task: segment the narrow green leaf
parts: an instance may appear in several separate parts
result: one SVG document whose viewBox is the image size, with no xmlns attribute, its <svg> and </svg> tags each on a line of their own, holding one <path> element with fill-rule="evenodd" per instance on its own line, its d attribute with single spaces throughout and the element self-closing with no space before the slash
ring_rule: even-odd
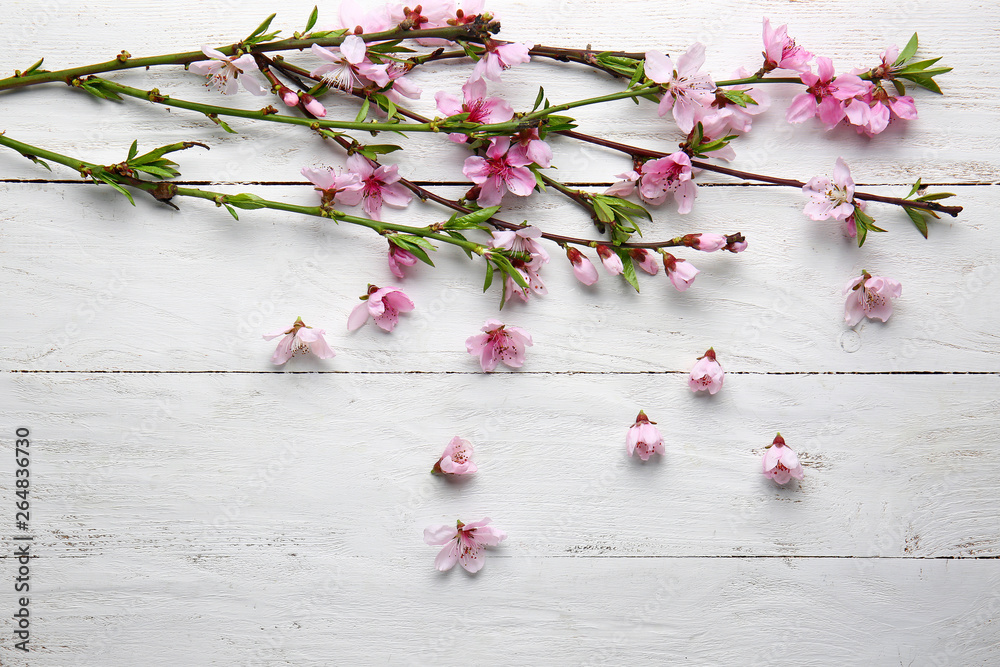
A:
<svg viewBox="0 0 1000 667">
<path fill-rule="evenodd" d="M 367 117 L 371 105 L 370 100 L 366 98 L 359 111 L 356 117 L 354 122 L 363 122 Z"/>
<path fill-rule="evenodd" d="M 131 194 L 124 188 L 105 173 L 98 173 L 96 177 L 111 186 L 125 196 L 134 207 L 136 205 Z"/>
<path fill-rule="evenodd" d="M 277 14 L 273 13 L 265 19 L 249 36 L 245 42 L 248 41 L 257 36 L 260 35 L 266 31 Z"/>
<path fill-rule="evenodd" d="M 445 223 L 444 229 L 459 229 L 476 228 L 480 227 L 482 223 L 489 219 L 499 211 L 500 206 L 494 206 L 475 211 L 449 221 Z"/>
<path fill-rule="evenodd" d="M 914 74 L 907 74 L 905 75 L 898 75 L 902 78 L 908 79 L 917 85 L 931 91 L 939 94 L 943 94 L 942 91 L 936 82 L 929 76 L 922 76 Z"/>
<path fill-rule="evenodd" d="M 224 204 L 225 208 L 227 209 L 234 219 L 238 221 L 240 219 L 239 218 L 234 208 L 228 205 L 229 204 Z"/>
<path fill-rule="evenodd" d="M 318 19 L 318 6 L 314 6 L 307 20 L 306 26 L 304 32 L 308 33 L 315 25 Z"/>
<path fill-rule="evenodd" d="M 907 196 L 903 198 L 908 199 L 918 192 L 921 187 L 921 180 L 919 177 L 916 182 L 915 182 Z"/>
<path fill-rule="evenodd" d="M 904 209 L 911 220 L 916 227 L 925 239 L 928 238 L 928 230 L 926 218 L 918 211 L 910 207 L 904 207 Z"/>
<path fill-rule="evenodd" d="M 911 63 L 910 63 L 899 72 L 901 73 L 917 73 L 925 70 L 942 59 L 942 57 L 935 57 L 937 58 L 928 59 Z"/>
<path fill-rule="evenodd" d="M 757 105 L 757 103 L 747 92 L 740 90 L 727 90 L 729 89 L 723 91 L 723 95 L 730 101 L 739 106 L 745 108 L 750 104 Z"/>
<path fill-rule="evenodd" d="M 905 46 L 900 52 L 898 57 L 894 64 L 897 67 L 905 63 L 914 56 L 918 48 L 918 36 L 916 31 Z"/>
<path fill-rule="evenodd" d="M 259 196 L 249 193 L 243 193 L 235 195 L 229 195 L 225 196 L 225 202 L 241 209 L 249 210 L 265 208 L 265 205 L 259 202 L 265 201 Z"/>
<path fill-rule="evenodd" d="M 898 95 L 902 96 L 906 94 L 906 88 L 902 81 L 898 79 L 893 79 L 892 83 L 898 94 Z"/>
<path fill-rule="evenodd" d="M 151 165 L 137 165 L 132 168 L 137 171 L 141 171 L 163 179 L 174 178 L 180 174 L 174 170 L 169 170 Z"/>
<path fill-rule="evenodd" d="M 637 292 L 641 291 L 639 285 L 633 262 L 627 250 L 619 247 L 612 248 L 620 258 L 623 265 L 623 271 L 622 276 Z"/>
<path fill-rule="evenodd" d="M 488 290 L 492 283 L 494 275 L 494 269 L 492 263 L 487 259 L 486 266 L 486 273 L 483 291 L 484 293 Z"/>
<path fill-rule="evenodd" d="M 34 163 L 44 167 L 51 172 L 52 170 L 50 166 L 43 160 L 33 155 L 27 154 L 21 154 L 26 158 Z"/>
<path fill-rule="evenodd" d="M 931 193 L 919 197 L 914 201 L 934 201 L 947 198 L 957 196 L 953 193 Z"/>
<path fill-rule="evenodd" d="M 539 106 L 542 102 L 544 98 L 544 90 L 540 85 L 538 94 L 533 105 L 532 110 L 533 111 L 537 110 Z"/>
<path fill-rule="evenodd" d="M 127 162 L 131 161 L 137 154 L 137 140 L 134 140 L 130 147 L 126 161 Z"/>
<path fill-rule="evenodd" d="M 600 221 L 606 223 L 614 221 L 616 216 L 612 208 L 595 196 L 592 200 L 594 207 L 594 211 Z"/>
<path fill-rule="evenodd" d="M 22 77 L 26 76 L 32 73 L 36 70 L 43 64 L 44 57 L 33 64 L 28 68 L 21 73 Z"/>
</svg>

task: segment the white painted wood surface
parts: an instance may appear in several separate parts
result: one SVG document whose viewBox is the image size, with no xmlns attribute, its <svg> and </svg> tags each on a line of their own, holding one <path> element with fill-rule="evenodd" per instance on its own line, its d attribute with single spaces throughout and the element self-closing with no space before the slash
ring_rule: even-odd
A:
<svg viewBox="0 0 1000 667">
<path fill-rule="evenodd" d="M 801 193 L 705 175 L 694 213 L 682 217 L 665 205 L 647 227 L 650 240 L 695 231 L 744 232 L 751 248 L 740 256 L 684 254 L 703 270 L 693 289 L 680 295 L 661 276 L 644 278 L 640 296 L 605 275 L 592 289 L 576 284 L 556 248 L 545 275 L 550 295 L 500 314 L 535 335 L 523 371 L 483 375 L 463 344 L 497 308 L 463 255 L 447 248 L 401 283 L 418 305 L 390 336 L 370 326 L 348 335 L 345 317 L 368 282 L 391 283 L 382 240 L 363 230 L 271 212 L 242 211 L 240 222 L 202 202 L 181 202 L 180 213 L 74 182 L 68 169 L 47 173 L 10 151 L 0 151 L 1 413 L 4 562 L 0 596 L 0 663 L 17 665 L 250 664 L 424 665 L 483 664 L 1000 665 L 1000 426 L 1000 351 L 996 297 L 1000 259 L 991 228 L 1000 162 L 994 65 L 1000 10 L 987 2 L 674 2 L 552 0 L 498 3 L 506 37 L 548 44 L 680 52 L 697 39 L 708 44 L 708 69 L 719 78 L 757 61 L 760 16 L 789 25 L 801 44 L 845 67 L 870 63 L 885 46 L 919 31 L 923 54 L 946 56 L 945 97 L 918 94 L 920 119 L 870 140 L 781 118 L 794 88 L 775 86 L 775 106 L 737 147 L 735 167 L 800 179 L 827 172 L 842 155 L 865 190 L 902 195 L 916 177 L 958 193 L 963 216 L 935 224 L 925 242 L 899 212 L 877 204 L 869 210 L 892 231 L 854 249 L 835 226 L 803 217 Z M 188 139 L 210 142 L 213 151 L 180 155 L 183 179 L 306 204 L 315 196 L 298 169 L 339 161 L 303 130 L 234 124 L 240 135 L 226 135 L 196 114 L 135 101 L 106 106 L 60 86 L 0 95 L 7 135 L 96 162 L 118 162 L 135 136 L 148 146 Z M 136 57 L 231 41 L 275 9 L 281 28 L 300 29 L 311 2 L 95 2 L 12 2 L 5 4 L 6 72 L 45 57 L 49 69 L 108 59 L 124 47 Z M 13 650 L 12 437 L 17 425 L 32 429 L 32 653 Z M 426 525 L 491 516 L 510 535 L 477 576 L 436 572 L 420 533 Z M 540 84 L 555 103 L 615 90 L 615 82 L 580 68 L 534 63 L 508 72 L 498 91 L 518 106 L 529 107 Z M 680 138 L 651 108 L 622 102 L 601 113 L 580 110 L 582 131 L 667 150 Z M 841 285 L 863 268 L 900 279 L 904 293 L 890 322 L 843 326 Z M 273 368 L 260 333 L 286 326 L 298 316 L 327 330 L 338 357 Z M 462 149 L 435 137 L 417 138 L 420 149 L 401 155 L 401 172 L 451 197 L 460 195 Z M 620 156 L 556 140 L 557 177 L 599 189 L 628 166 Z M 582 213 L 551 193 L 507 203 L 505 218 L 590 236 Z M 759 475 L 761 450 L 779 429 L 802 455 L 807 477 L 784 490 Z M 481 471 L 456 485 L 427 474 L 446 441 L 457 434 L 474 441 Z M 624 455 L 624 432 L 642 407 L 667 435 L 667 456 L 644 465 Z M 711 344 L 730 375 L 716 397 L 691 396 L 684 375 Z M 191 99 L 216 101 L 184 72 L 170 69 L 113 76 Z M 468 70 L 448 64 L 416 77 L 426 90 L 415 109 L 433 115 L 433 90 L 458 87 Z M 415 206 L 389 219 L 427 224 L 443 216 L 435 207 Z M 330 114 L 355 115 L 347 101 Z"/>
</svg>

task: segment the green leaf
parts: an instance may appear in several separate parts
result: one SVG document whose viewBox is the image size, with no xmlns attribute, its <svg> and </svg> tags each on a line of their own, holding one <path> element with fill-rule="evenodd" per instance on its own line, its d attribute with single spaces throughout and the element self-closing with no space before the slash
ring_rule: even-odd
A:
<svg viewBox="0 0 1000 667">
<path fill-rule="evenodd" d="M 920 190 L 921 186 L 921 180 L 919 177 L 912 187 L 908 195 L 903 199 L 908 199 Z"/>
<path fill-rule="evenodd" d="M 216 116 L 210 114 L 206 114 L 206 116 L 225 131 L 228 133 L 236 134 L 237 132 L 230 127 L 226 122 Z"/>
<path fill-rule="evenodd" d="M 459 41 L 458 43 L 466 54 L 468 56 L 475 62 L 479 62 L 480 56 L 475 47 L 467 42 L 463 41 Z"/>
<path fill-rule="evenodd" d="M 901 78 L 904 78 L 910 80 L 915 84 L 926 89 L 939 94 L 943 94 L 942 91 L 936 82 L 929 76 L 921 76 L 913 74 L 909 74 L 905 75 L 897 75 Z"/>
<path fill-rule="evenodd" d="M 533 105 L 532 110 L 533 111 L 537 110 L 539 106 L 542 102 L 544 98 L 544 89 L 540 85 L 538 94 Z"/>
<path fill-rule="evenodd" d="M 458 231 L 446 229 L 444 231 L 450 236 L 458 240 L 467 241 L 463 234 Z M 472 251 L 468 248 L 464 246 L 460 246 L 463 251 L 470 259 L 473 259 L 473 255 Z"/>
<path fill-rule="evenodd" d="M 616 217 L 614 211 L 607 204 L 596 197 L 592 197 L 592 201 L 594 206 L 594 212 L 600 221 L 605 223 L 609 223 L 615 220 Z"/>
<path fill-rule="evenodd" d="M 265 19 L 248 37 L 244 42 L 250 42 L 253 38 L 263 34 L 267 30 L 270 25 L 276 14 L 273 13 Z"/>
<path fill-rule="evenodd" d="M 757 102 L 748 94 L 744 91 L 740 90 L 724 90 L 723 94 L 728 100 L 741 107 L 746 108 L 750 104 L 757 105 Z"/>
<path fill-rule="evenodd" d="M 443 229 L 460 229 L 483 228 L 482 223 L 489 219 L 500 210 L 500 205 L 477 210 L 457 218 L 452 219 L 443 224 Z"/>
<path fill-rule="evenodd" d="M 928 238 L 928 230 L 926 218 L 918 211 L 910 207 L 904 207 L 904 209 L 911 220 L 916 227 L 925 239 Z"/>
<path fill-rule="evenodd" d="M 130 147 L 126 160 L 126 162 L 130 162 L 137 154 L 137 140 L 134 140 Z"/>
<path fill-rule="evenodd" d="M 227 209 L 234 219 L 238 221 L 240 219 L 239 218 L 234 208 L 227 204 L 224 204 L 225 208 Z"/>
<path fill-rule="evenodd" d="M 632 59 L 613 55 L 609 52 L 602 52 L 596 56 L 596 61 L 606 68 L 631 79 L 636 71 L 639 61 Z"/>
<path fill-rule="evenodd" d="M 388 42 L 383 42 L 373 45 L 367 45 L 367 51 L 371 52 L 384 54 L 389 53 L 396 53 L 400 52 L 413 53 L 413 49 L 398 46 L 403 40 L 399 39 Z"/>
<path fill-rule="evenodd" d="M 44 57 L 33 64 L 25 70 L 19 75 L 22 77 L 26 76 L 36 71 L 43 63 Z"/>
<path fill-rule="evenodd" d="M 318 19 L 318 6 L 314 6 L 307 20 L 306 26 L 304 32 L 308 33 L 311 28 L 314 27 Z"/>
<path fill-rule="evenodd" d="M 856 230 L 858 247 L 862 247 L 865 241 L 867 233 L 867 228 L 861 224 L 856 224 Z"/>
<path fill-rule="evenodd" d="M 623 266 L 623 271 L 622 276 L 638 293 L 640 290 L 639 285 L 633 262 L 629 254 L 628 250 L 618 247 L 614 247 L 613 250 L 621 259 Z"/>
<path fill-rule="evenodd" d="M 356 117 L 354 122 L 363 122 L 367 117 L 371 105 L 370 100 L 366 98 L 359 111 Z"/>
<path fill-rule="evenodd" d="M 947 198 L 957 196 L 953 193 L 931 193 L 919 197 L 914 201 L 922 201 L 926 202 L 930 201 L 934 201 Z"/>
<path fill-rule="evenodd" d="M 428 247 L 431 250 L 437 250 L 434 246 L 421 237 L 407 236 L 403 237 L 399 235 L 392 237 L 392 243 L 412 253 L 419 259 L 430 266 L 435 266 L 422 246 Z M 414 242 L 419 240 L 420 243 Z"/>
<path fill-rule="evenodd" d="M 942 57 L 938 57 L 910 63 L 907 66 L 900 70 L 900 73 L 913 73 L 923 71 L 929 67 L 942 59 Z"/>
<path fill-rule="evenodd" d="M 115 181 L 106 173 L 101 172 L 96 174 L 97 178 L 111 186 L 125 196 L 134 207 L 136 205 L 132 196 L 128 191 Z"/>
<path fill-rule="evenodd" d="M 897 67 L 903 64 L 914 56 L 918 48 L 918 34 L 915 32 L 906 45 L 900 52 L 898 57 L 894 64 Z"/>
<path fill-rule="evenodd" d="M 892 83 L 898 95 L 902 96 L 906 94 L 906 88 L 902 81 L 893 78 Z"/>
<path fill-rule="evenodd" d="M 486 273 L 483 291 L 484 293 L 488 290 L 492 283 L 494 275 L 494 270 L 493 266 L 491 262 L 487 260 L 486 265 Z"/>
<path fill-rule="evenodd" d="M 33 155 L 27 154 L 21 154 L 26 158 L 34 163 L 44 167 L 51 172 L 52 170 L 50 166 L 43 160 Z"/>
<path fill-rule="evenodd" d="M 241 209 L 250 210 L 264 208 L 267 206 L 259 202 L 265 201 L 260 197 L 250 193 L 243 193 L 235 195 L 225 195 L 224 202 Z"/>
<path fill-rule="evenodd" d="M 138 165 L 133 167 L 136 171 L 141 171 L 163 179 L 174 178 L 180 174 L 175 170 L 163 168 L 151 165 Z"/>
</svg>

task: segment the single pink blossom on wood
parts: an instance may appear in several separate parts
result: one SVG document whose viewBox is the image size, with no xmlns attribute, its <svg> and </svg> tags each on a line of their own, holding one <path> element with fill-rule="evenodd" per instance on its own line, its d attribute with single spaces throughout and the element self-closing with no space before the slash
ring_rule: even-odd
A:
<svg viewBox="0 0 1000 667">
<path fill-rule="evenodd" d="M 873 276 L 864 270 L 861 276 L 851 279 L 844 288 L 844 292 L 848 295 L 845 307 L 845 320 L 848 326 L 854 326 L 863 318 L 878 319 L 884 322 L 888 320 L 894 310 L 891 299 L 898 298 L 901 294 L 901 285 L 898 281 L 880 276 Z"/>
<path fill-rule="evenodd" d="M 474 335 L 466 340 L 467 349 L 470 354 L 479 356 L 482 370 L 486 372 L 492 372 L 501 361 L 510 368 L 517 368 L 522 366 L 525 358 L 525 347 L 534 345 L 531 336 L 524 330 L 518 327 L 505 325 L 499 321 L 491 318 L 487 320 L 482 329 L 483 333 Z"/>
<path fill-rule="evenodd" d="M 473 452 L 473 448 L 470 442 L 459 437 L 455 436 L 448 444 L 442 455 L 431 470 L 433 474 L 459 475 L 475 473 L 478 469 L 476 465 L 471 459 Z"/>
<path fill-rule="evenodd" d="M 785 484 L 793 478 L 800 480 L 803 479 L 803 470 L 800 462 L 795 452 L 785 444 L 783 437 L 778 433 L 771 445 L 768 445 L 762 460 L 762 473 L 779 485 Z"/>
<path fill-rule="evenodd" d="M 803 71 L 800 78 L 807 87 L 807 91 L 795 97 L 786 112 L 787 122 L 800 123 L 814 116 L 818 116 L 828 130 L 833 128 L 846 116 L 845 101 L 866 93 L 869 89 L 870 83 L 862 80 L 857 75 L 847 74 L 836 77 L 832 61 L 828 58 L 820 57 L 816 60 L 818 74 L 813 74 L 811 70 Z"/>
<path fill-rule="evenodd" d="M 232 58 L 211 47 L 203 46 L 202 51 L 211 60 L 191 62 L 188 67 L 189 71 L 206 76 L 209 80 L 204 84 L 223 94 L 230 95 L 238 92 L 240 84 L 253 95 L 260 96 L 269 92 L 248 72 L 260 71 L 252 55 L 248 54 L 236 58 Z"/>
<path fill-rule="evenodd" d="M 484 565 L 484 546 L 496 546 L 508 536 L 505 532 L 490 525 L 491 519 L 487 517 L 477 522 L 465 524 L 459 520 L 455 528 L 444 525 L 427 527 L 424 531 L 424 540 L 429 545 L 444 545 L 435 560 L 435 567 L 440 571 L 450 570 L 456 563 L 460 563 L 465 570 L 471 573 L 478 572 Z"/>
<path fill-rule="evenodd" d="M 362 302 L 355 307 L 350 314 L 347 326 L 349 330 L 353 331 L 364 325 L 369 317 L 373 318 L 377 326 L 388 332 L 392 331 L 398 322 L 399 314 L 403 312 L 408 312 L 414 310 L 414 304 L 401 290 L 395 287 L 386 287 L 380 288 L 374 285 L 369 285 L 367 294 L 362 297 Z"/>
<path fill-rule="evenodd" d="M 655 426 L 656 422 L 651 422 L 643 411 L 640 411 L 635 422 L 629 429 L 626 436 L 626 443 L 629 456 L 636 452 L 643 461 L 647 461 L 652 454 L 665 454 L 665 450 L 660 432 Z"/>
<path fill-rule="evenodd" d="M 838 220 L 845 220 L 854 213 L 854 199 L 855 185 L 848 167 L 842 158 L 838 157 L 835 165 L 834 176 L 832 180 L 824 176 L 816 176 L 809 180 L 803 188 L 803 192 L 811 196 L 811 201 L 805 205 L 804 211 L 807 216 L 814 220 L 825 220 L 831 218 Z"/>
<path fill-rule="evenodd" d="M 299 317 L 290 329 L 262 335 L 265 340 L 271 340 L 278 337 L 283 336 L 270 360 L 277 365 L 282 365 L 294 356 L 300 354 L 311 353 L 321 359 L 333 358 L 336 354 L 324 339 L 325 330 L 319 329 L 314 329 L 306 325 Z"/>
<path fill-rule="evenodd" d="M 693 392 L 706 391 L 713 396 L 723 387 L 724 371 L 718 362 L 713 348 L 710 348 L 696 363 L 690 374 L 689 381 L 689 387 Z"/>
</svg>

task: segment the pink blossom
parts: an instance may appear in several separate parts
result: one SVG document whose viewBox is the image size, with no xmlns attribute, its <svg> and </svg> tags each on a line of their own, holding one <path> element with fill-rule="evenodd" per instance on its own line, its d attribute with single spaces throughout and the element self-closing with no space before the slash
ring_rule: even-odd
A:
<svg viewBox="0 0 1000 667">
<path fill-rule="evenodd" d="M 513 116 L 513 109 L 506 101 L 497 97 L 486 97 L 487 85 L 482 79 L 469 80 L 462 88 L 464 102 L 460 102 L 456 97 L 444 91 L 440 91 L 434 96 L 439 111 L 449 117 L 468 112 L 468 121 L 483 124 L 499 123 L 509 121 Z M 448 138 L 457 143 L 466 143 L 466 135 L 459 133 L 451 133 Z"/>
<path fill-rule="evenodd" d="M 807 216 L 814 220 L 825 220 L 831 218 L 838 220 L 845 220 L 854 213 L 854 199 L 855 185 L 848 167 L 842 158 L 838 157 L 835 166 L 833 180 L 822 176 L 813 177 L 803 187 L 803 191 L 813 199 L 805 205 L 804 211 Z"/>
<path fill-rule="evenodd" d="M 268 91 L 252 76 L 247 72 L 260 71 L 252 55 L 247 54 L 234 59 L 209 46 L 203 46 L 202 51 L 211 60 L 191 62 L 187 68 L 192 72 L 209 77 L 204 86 L 210 87 L 223 94 L 230 95 L 238 92 L 240 83 L 250 93 L 257 96 L 265 95 Z"/>
<path fill-rule="evenodd" d="M 431 470 L 435 474 L 458 475 L 469 474 L 477 472 L 477 466 L 471 459 L 473 452 L 473 448 L 470 442 L 459 437 L 455 436 L 448 444 L 442 455 Z"/>
<path fill-rule="evenodd" d="M 886 129 L 893 119 L 901 119 L 912 120 L 917 118 L 917 112 L 913 98 L 908 96 L 897 96 L 889 95 L 880 83 L 860 98 L 855 98 L 847 108 L 848 118 L 852 125 L 856 125 L 858 133 L 863 133 L 870 137 L 880 133 Z"/>
<path fill-rule="evenodd" d="M 550 146 L 539 138 L 538 129 L 532 128 L 520 132 L 515 135 L 513 145 L 510 149 L 509 155 L 518 161 L 527 164 L 535 163 L 542 168 L 549 168 L 553 155 Z"/>
<path fill-rule="evenodd" d="M 435 560 L 435 566 L 440 572 L 449 570 L 459 561 L 463 568 L 470 573 L 478 572 L 484 565 L 484 546 L 496 546 L 508 536 L 505 532 L 489 525 L 491 518 L 485 518 L 480 521 L 468 524 L 458 521 L 456 529 L 445 525 L 427 527 L 424 531 L 424 540 L 429 545 L 444 545 Z"/>
<path fill-rule="evenodd" d="M 763 18 L 763 38 L 765 49 L 763 53 L 765 59 L 763 69 L 767 72 L 777 69 L 789 69 L 801 72 L 808 71 L 809 67 L 808 62 L 814 57 L 811 53 L 796 45 L 795 41 L 787 36 L 787 25 L 782 25 L 776 29 L 772 29 L 768 18 Z"/>
<path fill-rule="evenodd" d="M 390 270 L 396 277 L 401 279 L 405 277 L 402 267 L 415 265 L 418 259 L 413 253 L 398 246 L 390 240 L 389 242 L 388 261 Z"/>
<path fill-rule="evenodd" d="M 320 329 L 315 330 L 304 324 L 300 317 L 296 321 L 290 329 L 262 335 L 264 339 L 269 341 L 280 336 L 284 336 L 278 345 L 271 359 L 274 364 L 281 365 L 285 363 L 293 356 L 310 352 L 321 359 L 334 358 L 335 353 L 324 339 L 324 330 Z"/>
<path fill-rule="evenodd" d="M 770 105 L 770 98 L 764 90 L 743 86 L 732 86 L 728 90 L 739 91 L 744 93 L 752 99 L 753 103 L 748 102 L 746 106 L 742 106 L 730 100 L 721 91 L 717 91 L 711 107 L 714 111 L 710 116 L 702 119 L 704 136 L 705 141 L 720 139 L 725 137 L 729 129 L 740 132 L 749 132 L 752 125 L 753 117 L 769 109 Z M 741 67 L 733 73 L 732 78 L 737 79 L 747 78 L 751 74 Z M 728 146 L 724 149 L 712 152 L 712 156 L 730 160 L 733 159 L 728 154 L 721 152 L 732 148 Z"/>
<path fill-rule="evenodd" d="M 648 249 L 642 248 L 634 248 L 629 250 L 629 254 L 634 261 L 638 264 L 639 268 L 650 275 L 656 275 L 659 270 L 659 266 L 656 260 L 656 254 Z"/>
<path fill-rule="evenodd" d="M 819 74 L 813 74 L 811 70 L 803 71 L 800 78 L 807 87 L 807 92 L 798 95 L 794 98 L 786 113 L 787 122 L 799 123 L 817 115 L 829 130 L 837 125 L 846 115 L 844 101 L 866 93 L 871 84 L 852 74 L 845 74 L 834 78 L 835 71 L 830 58 L 820 57 L 816 59 Z"/>
<path fill-rule="evenodd" d="M 620 256 L 603 244 L 598 244 L 595 249 L 598 253 L 605 268 L 611 275 L 619 275 L 623 273 L 624 267 Z"/>
<path fill-rule="evenodd" d="M 857 229 L 856 214 L 858 210 L 864 212 L 868 206 L 864 200 L 855 200 L 854 205 L 855 209 L 848 218 L 844 221 L 842 229 L 844 236 L 854 239 L 857 235 Z"/>
<path fill-rule="evenodd" d="M 728 239 L 725 235 L 708 233 L 698 233 L 687 235 L 683 237 L 686 246 L 705 252 L 713 252 L 727 247 Z"/>
<path fill-rule="evenodd" d="M 779 485 L 785 484 L 793 478 L 800 480 L 803 479 L 803 469 L 795 452 L 785 444 L 783 437 L 778 433 L 771 445 L 767 446 L 762 462 L 762 473 Z"/>
<path fill-rule="evenodd" d="M 641 198 L 648 203 L 655 205 L 662 204 L 669 194 L 678 202 L 678 213 L 684 214 L 691 211 L 697 194 L 697 187 L 692 178 L 692 168 L 689 156 L 682 151 L 677 151 L 669 156 L 645 162 L 641 167 L 642 174 L 638 181 L 639 193 Z"/>
<path fill-rule="evenodd" d="M 340 27 L 346 29 L 350 32 L 373 33 L 386 31 L 395 24 L 389 12 L 390 7 L 386 5 L 371 8 L 367 8 L 364 3 L 347 1 L 340 3 L 339 11 Z"/>
<path fill-rule="evenodd" d="M 470 80 L 476 80 L 486 78 L 496 82 L 501 81 L 500 75 L 502 71 L 506 70 L 515 65 L 530 62 L 529 47 L 521 43 L 510 43 L 500 44 L 493 40 L 487 39 L 485 45 L 486 51 L 475 65 Z"/>
<path fill-rule="evenodd" d="M 575 248 L 571 246 L 566 246 L 566 252 L 572 266 L 574 275 L 579 281 L 585 285 L 593 285 L 599 278 L 597 270 L 591 262 L 585 255 Z"/>
<path fill-rule="evenodd" d="M 626 197 L 630 195 L 635 191 L 638 182 L 642 175 L 639 171 L 631 170 L 632 171 L 617 175 L 616 178 L 622 179 L 605 190 L 603 194 L 608 195 L 622 197 Z"/>
<path fill-rule="evenodd" d="M 363 301 L 353 309 L 349 317 L 347 326 L 349 331 L 353 331 L 364 325 L 369 317 L 373 318 L 377 326 L 390 333 L 398 323 L 399 313 L 414 310 L 414 304 L 401 290 L 395 287 L 385 287 L 381 288 L 369 284 L 367 294 L 361 297 Z"/>
<path fill-rule="evenodd" d="M 712 395 L 716 394 L 722 387 L 724 379 L 724 371 L 718 362 L 713 348 L 709 348 L 703 356 L 698 359 L 690 374 L 689 381 L 689 387 L 694 392 L 707 391 Z"/>
<path fill-rule="evenodd" d="M 523 365 L 525 353 L 525 346 L 533 346 L 532 337 L 525 331 L 519 327 L 504 325 L 497 320 L 491 318 L 487 320 L 481 330 L 486 333 L 472 335 L 466 342 L 468 353 L 479 356 L 483 372 L 492 372 L 501 361 L 510 368 L 517 368 Z"/>
<path fill-rule="evenodd" d="M 383 93 L 389 99 L 397 104 L 401 101 L 401 97 L 405 97 L 411 99 L 419 99 L 423 90 L 404 76 L 411 70 L 398 63 L 393 62 L 386 65 L 386 74 L 388 81 L 392 81 L 392 87 Z"/>
<path fill-rule="evenodd" d="M 331 205 L 336 202 L 351 206 L 357 205 L 361 201 L 363 185 L 359 176 L 353 173 L 340 174 L 329 168 L 322 169 L 310 168 L 303 168 L 300 173 L 316 186 L 316 190 L 321 193 L 323 205 Z"/>
<path fill-rule="evenodd" d="M 705 109 L 712 103 L 716 87 L 709 75 L 698 72 L 705 60 L 705 47 L 700 43 L 695 43 L 678 59 L 676 66 L 669 57 L 658 51 L 647 51 L 645 58 L 645 74 L 651 80 L 663 86 L 664 90 L 659 106 L 659 115 L 663 116 L 668 111 L 672 109 L 674 118 L 682 131 L 689 132 L 694 128 L 697 114 L 703 114 Z"/>
<path fill-rule="evenodd" d="M 652 454 L 665 455 L 665 450 L 660 432 L 655 426 L 656 422 L 651 422 L 643 411 L 640 411 L 634 424 L 629 428 L 626 438 L 627 450 L 630 457 L 637 451 L 641 460 L 647 461 Z"/>
<path fill-rule="evenodd" d="M 282 85 L 278 88 L 277 93 L 285 105 L 293 108 L 298 106 L 300 99 L 297 93 Z"/>
<path fill-rule="evenodd" d="M 316 98 L 311 95 L 304 93 L 301 97 L 302 104 L 306 111 L 317 117 L 324 117 L 327 112 L 323 104 L 319 102 Z"/>
<path fill-rule="evenodd" d="M 530 257 L 530 262 L 535 264 L 548 263 L 550 258 L 547 252 L 537 239 L 541 238 L 543 232 L 536 226 L 526 226 L 513 230 L 502 230 L 492 232 L 491 247 L 509 250 L 515 252 L 527 253 Z"/>
<path fill-rule="evenodd" d="M 848 326 L 855 326 L 864 316 L 873 319 L 878 319 L 884 322 L 891 316 L 893 309 L 891 299 L 898 298 L 901 294 L 901 285 L 898 281 L 880 276 L 872 276 L 864 270 L 861 276 L 851 279 L 844 288 L 844 293 L 848 295 L 845 306 L 845 320 Z"/>
<path fill-rule="evenodd" d="M 519 156 L 508 152 L 511 140 L 507 137 L 497 137 L 492 140 L 485 157 L 471 156 L 464 161 L 463 173 L 481 188 L 477 201 L 480 207 L 487 207 L 499 205 L 505 192 L 509 191 L 518 196 L 528 196 L 534 189 L 536 182 L 534 174 L 525 166 L 529 164 L 524 156 Z"/>
<path fill-rule="evenodd" d="M 349 170 L 359 176 L 363 185 L 364 209 L 372 219 L 381 220 L 381 211 L 383 203 L 394 208 L 405 208 L 412 199 L 412 194 L 399 182 L 400 178 L 397 165 L 381 166 L 376 167 L 369 159 L 357 153 L 347 158 L 346 164 Z"/>
<path fill-rule="evenodd" d="M 366 61 L 367 48 L 365 42 L 359 37 L 355 35 L 348 35 L 339 47 L 334 47 L 340 52 L 336 52 L 313 43 L 311 47 L 312 54 L 328 62 L 321 65 L 310 72 L 311 76 L 322 78 L 322 82 L 328 86 L 350 92 L 354 88 L 362 85 L 361 76 L 361 70 Z"/>
<path fill-rule="evenodd" d="M 663 260 L 665 271 L 673 286 L 679 291 L 684 292 L 690 287 L 699 271 L 689 262 L 683 259 L 675 258 L 671 253 L 664 253 Z"/>
<path fill-rule="evenodd" d="M 538 261 L 526 262 L 517 258 L 510 260 L 514 270 L 518 272 L 526 283 L 528 287 L 522 288 L 509 273 L 505 278 L 505 305 L 515 296 L 527 303 L 531 293 L 542 295 L 547 294 L 547 290 L 539 275 L 542 262 Z"/>
</svg>

